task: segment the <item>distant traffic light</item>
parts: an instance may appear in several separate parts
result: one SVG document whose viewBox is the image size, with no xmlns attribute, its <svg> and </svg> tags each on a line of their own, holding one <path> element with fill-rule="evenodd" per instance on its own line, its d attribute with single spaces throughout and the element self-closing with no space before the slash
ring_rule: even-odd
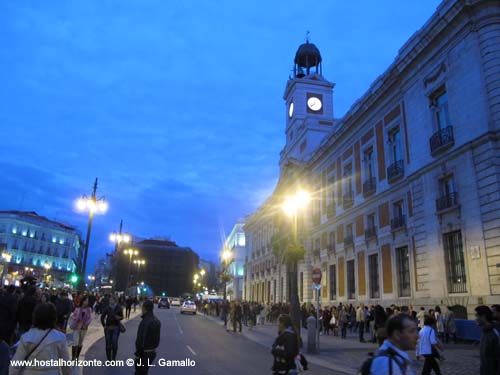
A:
<svg viewBox="0 0 500 375">
<path fill-rule="evenodd" d="M 76 284 L 77 283 L 79 278 L 78 275 L 74 274 L 73 273 L 70 277 L 70 282 L 74 284 Z"/>
<path fill-rule="evenodd" d="M 165 297 L 166 296 L 166 292 L 162 292 L 162 297 Z"/>
</svg>

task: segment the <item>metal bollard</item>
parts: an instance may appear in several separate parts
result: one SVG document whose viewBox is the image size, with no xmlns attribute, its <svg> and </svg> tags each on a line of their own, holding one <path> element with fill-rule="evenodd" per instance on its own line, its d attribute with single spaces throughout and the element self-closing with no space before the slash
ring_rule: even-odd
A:
<svg viewBox="0 0 500 375">
<path fill-rule="evenodd" d="M 307 350 L 308 353 L 313 354 L 317 352 L 316 334 L 317 326 L 317 322 L 315 316 L 311 316 L 307 318 L 307 329 L 308 333 Z"/>
</svg>

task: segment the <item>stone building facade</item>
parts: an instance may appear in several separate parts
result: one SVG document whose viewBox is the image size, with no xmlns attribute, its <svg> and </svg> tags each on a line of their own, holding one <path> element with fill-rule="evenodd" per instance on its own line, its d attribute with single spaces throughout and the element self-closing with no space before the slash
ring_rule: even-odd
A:
<svg viewBox="0 0 500 375">
<path fill-rule="evenodd" d="M 251 295 L 260 300 L 285 300 L 287 293 L 274 292 L 275 279 L 281 285 L 278 261 L 268 251 L 276 208 L 283 199 L 281 193 L 291 187 L 285 171 L 293 164 L 297 172 L 293 180 L 308 188 L 313 198 L 303 223 L 306 255 L 299 268 L 299 294 L 302 301 L 312 301 L 311 270 L 319 267 L 323 273 L 321 298 L 323 304 L 354 303 L 411 304 L 415 306 L 456 305 L 471 313 L 476 304 L 500 303 L 500 173 L 498 169 L 500 122 L 500 14 L 497 2 L 444 0 L 426 24 L 407 41 L 392 64 L 340 120 L 333 117 L 333 86 L 321 74 L 321 54 L 308 46 L 305 56 L 317 71 L 297 74 L 297 59 L 303 44 L 296 55 L 296 74 L 288 81 L 284 98 L 287 105 L 286 144 L 281 154 L 281 176 L 275 193 L 251 217 L 245 229 L 249 246 L 248 287 L 264 292 Z M 320 99 L 315 108 L 309 106 L 311 96 Z"/>
<path fill-rule="evenodd" d="M 9 256 L 0 259 L 0 264 L 2 268 L 0 272 L 3 276 L 6 284 L 12 284 L 26 276 L 33 276 L 49 285 L 62 286 L 69 283 L 70 274 L 76 272 L 81 259 L 82 245 L 80 236 L 76 229 L 63 223 L 48 219 L 34 212 L 20 211 L 0 211 L 0 242 L 3 246 L 2 253 Z M 10 262 L 5 261 L 10 258 Z"/>
</svg>

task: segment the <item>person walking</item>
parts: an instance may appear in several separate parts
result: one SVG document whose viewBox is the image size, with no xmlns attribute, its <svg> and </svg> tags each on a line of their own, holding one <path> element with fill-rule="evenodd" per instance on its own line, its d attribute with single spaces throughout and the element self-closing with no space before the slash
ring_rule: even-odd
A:
<svg viewBox="0 0 500 375">
<path fill-rule="evenodd" d="M 450 335 L 453 339 L 453 341 L 456 345 L 457 341 L 456 328 L 454 312 L 453 312 L 451 307 L 447 305 L 447 310 L 444 318 L 445 340 L 446 343 L 450 342 L 449 341 Z"/>
<path fill-rule="evenodd" d="M 338 323 L 341 329 L 341 337 L 342 339 L 346 339 L 347 329 L 349 323 L 348 316 L 346 309 L 346 307 L 340 304 L 339 309 L 339 313 Z"/>
<path fill-rule="evenodd" d="M 367 341 L 364 340 L 365 317 L 365 313 L 364 304 L 360 304 L 356 311 L 356 323 L 358 327 L 358 330 L 359 342 L 363 343 Z"/>
<path fill-rule="evenodd" d="M 70 327 L 73 331 L 72 359 L 74 360 L 78 359 L 82 349 L 84 339 L 86 335 L 89 326 L 92 320 L 91 313 L 92 315 L 92 309 L 89 305 L 89 299 L 85 296 L 80 299 L 79 304 L 75 309 L 71 315 L 70 320 Z"/>
<path fill-rule="evenodd" d="M 498 375 L 500 372 L 500 342 L 499 340 L 500 332 L 494 328 L 492 312 L 488 306 L 481 305 L 475 308 L 476 316 L 476 322 L 483 330 L 480 342 L 480 375 Z"/>
<path fill-rule="evenodd" d="M 231 318 L 233 327 L 233 332 L 236 332 L 236 328 L 238 324 L 240 334 L 242 331 L 242 309 L 240 303 L 236 301 L 233 306 L 231 314 Z"/>
<path fill-rule="evenodd" d="M 445 328 L 444 319 L 443 315 L 442 314 L 440 306 L 436 306 L 434 312 L 435 321 L 435 325 L 438 336 L 440 339 L 444 339 Z"/>
<path fill-rule="evenodd" d="M 51 363 L 48 361 L 60 358 L 66 361 L 70 360 L 65 334 L 56 329 L 57 312 L 55 306 L 51 303 L 41 303 L 36 306 L 33 315 L 33 327 L 21 336 L 18 347 L 12 361 L 34 360 L 43 361 L 44 366 L 40 366 L 35 363 L 29 367 L 18 364 L 10 368 L 9 375 L 37 375 L 41 374 L 48 375 L 71 375 L 71 367 L 59 366 L 57 362 Z"/>
<path fill-rule="evenodd" d="M 125 301 L 125 317 L 128 321 L 130 318 L 133 302 L 133 298 L 129 296 L 128 296 Z"/>
<path fill-rule="evenodd" d="M 300 343 L 299 338 L 293 324 L 290 316 L 286 314 L 281 314 L 278 319 L 278 336 L 273 343 L 271 352 L 274 357 L 274 360 L 272 370 L 274 374 L 287 374 L 292 370 L 296 370 L 295 358 L 299 353 Z"/>
<path fill-rule="evenodd" d="M 424 320 L 424 327 L 419 332 L 419 339 L 417 349 L 417 357 L 422 356 L 425 358 L 422 375 L 430 375 L 432 370 L 437 375 L 441 375 L 438 359 L 440 359 L 440 355 L 438 349 L 443 350 L 436 336 L 436 333 L 433 328 L 434 322 L 434 318 L 431 316 L 426 316 Z"/>
<path fill-rule="evenodd" d="M 138 328 L 135 345 L 136 349 L 135 354 L 135 375 L 147 375 L 149 370 L 149 366 L 153 364 L 153 362 L 156 357 L 156 348 L 159 346 L 161 333 L 161 323 L 153 313 L 154 305 L 152 301 L 148 300 L 143 303 L 142 308 L 141 322 Z"/>
<path fill-rule="evenodd" d="M 399 314 L 391 317 L 387 322 L 386 328 L 388 337 L 376 353 L 374 358 L 368 364 L 370 365 L 369 372 L 372 375 L 405 375 L 414 373 L 411 367 L 411 361 L 407 351 L 414 350 L 416 346 L 418 337 L 416 324 L 407 314 Z"/>
<path fill-rule="evenodd" d="M 106 356 L 108 360 L 115 360 L 116 358 L 118 346 L 118 342 L 120 331 L 121 321 L 124 318 L 123 313 L 123 309 L 117 302 L 116 298 L 113 296 L 109 298 L 109 304 L 105 311 L 101 315 L 101 323 L 104 328 L 105 339 L 106 347 Z"/>
</svg>

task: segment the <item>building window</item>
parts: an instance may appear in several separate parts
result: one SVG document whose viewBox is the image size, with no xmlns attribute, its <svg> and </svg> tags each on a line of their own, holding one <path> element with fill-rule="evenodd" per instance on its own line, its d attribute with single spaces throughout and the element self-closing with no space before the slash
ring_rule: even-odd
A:
<svg viewBox="0 0 500 375">
<path fill-rule="evenodd" d="M 336 298 L 336 290 L 337 286 L 336 279 L 336 265 L 330 265 L 329 270 L 329 292 L 330 300 L 335 300 Z"/>
<path fill-rule="evenodd" d="M 344 245 L 347 246 L 353 245 L 354 240 L 353 235 L 353 225 L 351 224 L 347 224 L 345 227 Z"/>
<path fill-rule="evenodd" d="M 465 263 L 462 240 L 461 230 L 443 234 L 443 238 L 448 284 L 448 293 L 463 293 L 467 292 Z"/>
<path fill-rule="evenodd" d="M 398 274 L 398 289 L 399 297 L 407 297 L 411 296 L 410 276 L 409 263 L 409 255 L 408 246 L 396 248 L 397 276 Z"/>
<path fill-rule="evenodd" d="M 300 151 L 301 153 L 304 152 L 305 148 L 306 150 L 307 144 L 307 140 L 305 140 L 301 143 L 300 147 Z"/>
<path fill-rule="evenodd" d="M 405 201 L 401 200 L 394 203 L 393 204 L 393 217 L 391 221 L 391 229 L 395 230 L 397 229 L 404 228 L 406 225 L 406 218 L 404 214 L 404 202 Z"/>
<path fill-rule="evenodd" d="M 398 161 L 403 159 L 403 155 L 401 141 L 401 133 L 399 127 L 396 128 L 389 132 L 389 154 L 391 158 L 391 162 L 394 163 Z"/>
<path fill-rule="evenodd" d="M 371 179 L 374 175 L 374 167 L 373 162 L 374 164 L 373 155 L 373 148 L 370 147 L 364 151 L 364 156 L 363 160 L 364 162 L 364 172 L 365 180 Z"/>
<path fill-rule="evenodd" d="M 436 202 L 436 207 L 437 211 L 443 210 L 454 206 L 458 204 L 458 197 L 453 174 L 439 180 L 439 191 L 440 195 Z"/>
<path fill-rule="evenodd" d="M 352 193 L 352 166 L 353 165 L 349 164 L 344 167 L 344 195 L 347 195 Z"/>
<path fill-rule="evenodd" d="M 335 232 L 333 231 L 332 230 L 329 234 L 329 238 L 328 251 L 334 253 L 335 251 Z"/>
<path fill-rule="evenodd" d="M 354 260 L 349 260 L 351 261 L 347 261 L 347 285 L 348 299 L 355 299 L 355 267 Z"/>
<path fill-rule="evenodd" d="M 434 118 L 436 130 L 440 130 L 445 128 L 451 125 L 448 106 L 448 102 L 447 93 L 444 87 L 437 91 L 431 98 L 431 107 L 434 113 Z"/>
<path fill-rule="evenodd" d="M 369 272 L 370 294 L 370 298 L 380 298 L 379 277 L 379 273 L 378 254 L 374 254 L 369 256 L 368 260 L 369 264 Z"/>
<path fill-rule="evenodd" d="M 376 231 L 375 214 L 373 213 L 368 215 L 367 214 L 366 220 L 365 239 L 367 240 L 371 238 L 376 237 Z"/>
</svg>

